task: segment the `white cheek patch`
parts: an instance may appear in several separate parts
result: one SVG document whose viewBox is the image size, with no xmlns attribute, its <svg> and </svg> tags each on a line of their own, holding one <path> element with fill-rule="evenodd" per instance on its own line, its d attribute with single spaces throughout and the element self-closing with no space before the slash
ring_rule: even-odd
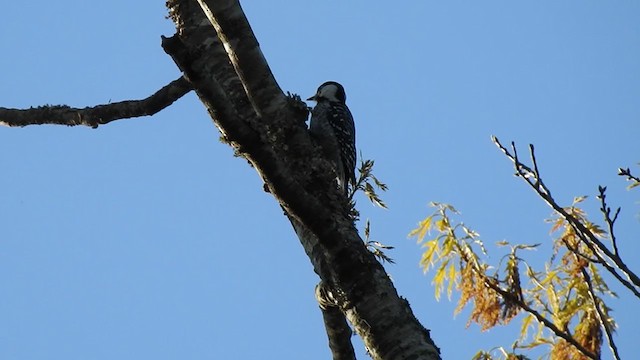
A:
<svg viewBox="0 0 640 360">
<path fill-rule="evenodd" d="M 338 100 L 336 96 L 338 90 L 337 86 L 333 84 L 329 84 L 321 88 L 319 92 L 321 96 L 327 99 L 336 101 Z"/>
</svg>

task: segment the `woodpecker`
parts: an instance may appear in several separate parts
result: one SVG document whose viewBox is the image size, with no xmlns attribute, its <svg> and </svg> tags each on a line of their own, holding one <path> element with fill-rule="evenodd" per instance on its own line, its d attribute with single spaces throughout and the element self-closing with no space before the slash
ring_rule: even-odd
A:
<svg viewBox="0 0 640 360">
<path fill-rule="evenodd" d="M 346 94 L 342 85 L 333 81 L 328 81 L 319 86 L 315 95 L 308 99 L 317 103 L 313 109 L 310 124 L 310 133 L 320 145 L 324 156 L 333 164 L 339 188 L 348 196 L 348 185 L 349 181 L 354 187 L 356 182 L 355 173 L 356 160 L 355 131 L 354 121 L 350 111 L 346 104 Z"/>
</svg>

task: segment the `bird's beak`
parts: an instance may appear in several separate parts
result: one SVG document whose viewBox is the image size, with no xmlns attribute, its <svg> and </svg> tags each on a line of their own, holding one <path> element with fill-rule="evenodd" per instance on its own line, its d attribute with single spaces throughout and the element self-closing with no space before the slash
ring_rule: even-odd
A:
<svg viewBox="0 0 640 360">
<path fill-rule="evenodd" d="M 317 94 L 307 99 L 307 101 L 316 101 L 317 97 Z"/>
</svg>

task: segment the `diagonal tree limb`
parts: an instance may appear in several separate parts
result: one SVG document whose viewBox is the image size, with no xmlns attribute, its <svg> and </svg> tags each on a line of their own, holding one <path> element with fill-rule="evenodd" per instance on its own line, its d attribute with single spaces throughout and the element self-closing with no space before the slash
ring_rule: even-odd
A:
<svg viewBox="0 0 640 360">
<path fill-rule="evenodd" d="M 210 113 L 215 124 L 238 153 L 249 161 L 265 182 L 265 188 L 277 199 L 292 223 L 316 271 L 324 281 L 341 294 L 339 308 L 362 338 L 374 359 L 410 358 L 439 359 L 439 351 L 431 339 L 428 331 L 417 321 L 406 300 L 399 297 L 383 267 L 366 248 L 348 214 L 348 204 L 335 187 L 328 162 L 319 157 L 305 125 L 306 112 L 296 111 L 295 105 L 284 96 L 270 72 L 246 21 L 227 21 L 243 13 L 237 1 L 221 1 L 208 5 L 210 14 L 220 26 L 222 34 L 217 33 L 218 40 L 212 39 L 210 32 L 215 30 L 198 3 L 191 0 L 169 0 L 167 4 L 171 18 L 176 24 L 179 43 L 164 42 L 163 47 L 193 85 L 198 96 Z M 231 107 L 238 116 L 230 116 L 218 110 L 222 106 Z M 233 56 L 244 59 L 238 62 L 239 70 L 233 65 Z M 264 70 L 269 75 L 251 70 L 254 66 Z M 231 54 L 228 50 L 230 46 L 239 46 Z M 250 44 L 245 50 L 237 44 Z M 220 70 L 232 65 L 231 71 Z M 225 94 L 216 94 L 221 87 Z M 225 11 L 217 12 L 217 5 Z M 225 56 L 219 56 L 221 48 Z"/>
<path fill-rule="evenodd" d="M 165 108 L 192 90 L 190 83 L 181 76 L 145 99 L 139 100 L 130 100 L 83 108 L 74 108 L 64 105 L 49 105 L 26 109 L 14 109 L 0 107 L 0 125 L 12 127 L 23 127 L 29 125 L 38 125 L 49 124 L 73 126 L 82 125 L 94 128 L 106 124 L 115 120 L 153 115 Z"/>
</svg>

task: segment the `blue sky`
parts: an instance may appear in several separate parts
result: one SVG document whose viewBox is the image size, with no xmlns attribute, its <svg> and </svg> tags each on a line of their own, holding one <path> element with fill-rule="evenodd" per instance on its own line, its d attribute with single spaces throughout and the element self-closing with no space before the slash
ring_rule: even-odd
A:
<svg viewBox="0 0 640 360">
<path fill-rule="evenodd" d="M 376 174 L 391 187 L 384 197 L 391 209 L 379 210 L 359 197 L 361 214 L 372 221 L 372 238 L 397 247 L 390 254 L 398 264 L 387 267 L 397 286 L 448 359 L 467 359 L 479 349 L 511 344 L 516 328 L 499 328 L 482 334 L 476 325 L 465 330 L 467 312 L 453 317 L 454 303 L 434 300 L 430 278 L 419 269 L 420 248 L 406 234 L 428 213 L 428 201 L 452 202 L 462 213 L 462 221 L 479 232 L 488 245 L 501 240 L 545 244 L 532 258 L 542 260 L 549 249 L 548 208 L 514 175 L 511 165 L 490 141 L 490 134 L 519 144 L 523 153 L 528 143 L 535 143 L 542 172 L 556 199 L 567 206 L 575 195 L 592 195 L 585 206 L 597 220 L 596 185 L 608 185 L 610 201 L 623 207 L 617 234 L 629 265 L 638 271 L 639 191 L 629 192 L 615 170 L 621 166 L 638 169 L 640 122 L 640 4 L 635 2 L 585 2 L 539 3 L 432 1 L 390 6 L 368 2 L 247 1 L 243 6 L 281 88 L 308 97 L 325 80 L 337 80 L 346 86 L 348 102 L 356 120 L 358 149 L 368 158 L 376 159 Z M 98 129 L 45 126 L 20 129 L 1 128 L 0 277 L 0 359 L 219 359 L 228 358 L 327 359 L 329 355 L 321 317 L 312 294 L 317 277 L 278 205 L 263 189 L 256 173 L 224 144 L 195 96 L 190 94 L 154 117 L 114 122 Z M 160 47 L 160 36 L 174 34 L 162 1 L 59 2 L 37 1 L 4 3 L 5 16 L 0 24 L 0 106 L 21 108 L 46 104 L 65 104 L 79 107 L 147 96 L 180 74 Z M 617 339 L 622 355 L 628 357 L 637 341 L 638 303 L 619 288 L 621 299 L 611 302 L 620 327 Z M 501 255 L 491 246 L 494 260 Z M 359 358 L 367 358 L 358 344 Z"/>
</svg>

